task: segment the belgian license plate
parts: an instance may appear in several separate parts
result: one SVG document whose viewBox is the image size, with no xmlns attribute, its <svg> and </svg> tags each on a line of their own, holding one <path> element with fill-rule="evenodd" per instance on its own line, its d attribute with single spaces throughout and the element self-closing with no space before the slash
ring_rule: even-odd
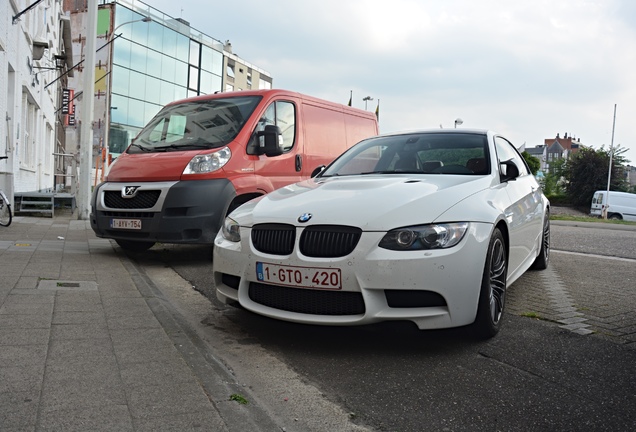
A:
<svg viewBox="0 0 636 432">
<path fill-rule="evenodd" d="M 342 288 L 341 272 L 340 269 L 291 266 L 279 265 L 261 262 L 256 262 L 256 273 L 258 281 L 279 285 L 318 289 L 334 290 L 338 290 Z"/>
<path fill-rule="evenodd" d="M 114 229 L 122 229 L 139 230 L 142 228 L 141 219 L 111 219 L 110 227 Z"/>
</svg>

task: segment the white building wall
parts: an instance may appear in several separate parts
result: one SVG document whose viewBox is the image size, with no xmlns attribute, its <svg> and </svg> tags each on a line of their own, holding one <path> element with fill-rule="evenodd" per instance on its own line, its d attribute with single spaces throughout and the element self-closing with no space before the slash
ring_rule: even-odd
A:
<svg viewBox="0 0 636 432">
<path fill-rule="evenodd" d="M 54 151 L 54 135 L 58 102 L 59 86 L 57 82 L 45 89 L 46 85 L 58 78 L 58 71 L 42 69 L 38 67 L 48 67 L 55 68 L 55 55 L 59 54 L 61 2 L 54 0 L 43 0 L 30 10 L 21 15 L 14 24 L 12 18 L 33 4 L 33 0 L 9 0 L 0 2 L 0 121 L 0 155 L 9 155 L 9 160 L 0 163 L 0 186 L 13 197 L 14 193 L 53 189 L 54 159 L 51 155 Z M 33 61 L 33 40 L 46 42 L 48 47 L 39 61 Z"/>
</svg>

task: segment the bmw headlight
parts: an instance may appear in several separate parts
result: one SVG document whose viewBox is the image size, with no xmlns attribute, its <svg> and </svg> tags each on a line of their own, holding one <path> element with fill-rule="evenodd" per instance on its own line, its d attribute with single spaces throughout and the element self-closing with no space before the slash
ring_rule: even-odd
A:
<svg viewBox="0 0 636 432">
<path fill-rule="evenodd" d="M 457 223 L 452 223 L 432 224 L 400 228 L 389 231 L 379 243 L 380 247 L 391 250 L 412 250 L 435 249 L 443 249 L 452 247 L 456 245 L 461 241 L 468 229 L 469 222 L 459 222 Z"/>
<path fill-rule="evenodd" d="M 223 167 L 230 159 L 231 155 L 231 150 L 227 147 L 210 154 L 194 156 L 184 170 L 182 174 L 201 174 L 215 171 Z"/>
<path fill-rule="evenodd" d="M 238 223 L 230 217 L 226 217 L 223 224 L 222 229 L 222 233 L 223 237 L 229 241 L 234 242 L 240 242 L 240 227 Z"/>
</svg>

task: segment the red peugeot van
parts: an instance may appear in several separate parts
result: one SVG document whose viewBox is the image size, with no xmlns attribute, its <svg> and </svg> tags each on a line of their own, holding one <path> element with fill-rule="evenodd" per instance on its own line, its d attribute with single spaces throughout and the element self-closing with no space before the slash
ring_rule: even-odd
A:
<svg viewBox="0 0 636 432">
<path fill-rule="evenodd" d="M 294 92 L 276 89 L 220 93 L 181 100 L 167 105 L 150 121 L 111 166 L 105 181 L 95 188 L 91 201 L 91 226 L 98 237 L 114 239 L 123 249 L 142 251 L 152 247 L 155 242 L 212 244 L 225 216 L 235 208 L 253 198 L 307 178 L 358 141 L 378 134 L 378 123 L 374 113 L 322 100 Z"/>
</svg>

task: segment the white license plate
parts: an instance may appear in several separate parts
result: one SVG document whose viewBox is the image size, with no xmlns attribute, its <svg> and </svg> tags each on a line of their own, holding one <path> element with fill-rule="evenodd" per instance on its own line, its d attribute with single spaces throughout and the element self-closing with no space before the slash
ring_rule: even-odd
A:
<svg viewBox="0 0 636 432">
<path fill-rule="evenodd" d="M 309 268 L 305 267 L 277 265 L 268 263 L 256 262 L 256 276 L 259 281 L 278 285 L 291 286 L 306 288 L 333 290 L 338 290 L 342 288 L 341 273 L 340 269 L 328 268 Z"/>
<path fill-rule="evenodd" d="M 137 219 L 111 219 L 110 227 L 116 229 L 123 229 L 140 230 L 142 227 L 141 220 Z"/>
</svg>

